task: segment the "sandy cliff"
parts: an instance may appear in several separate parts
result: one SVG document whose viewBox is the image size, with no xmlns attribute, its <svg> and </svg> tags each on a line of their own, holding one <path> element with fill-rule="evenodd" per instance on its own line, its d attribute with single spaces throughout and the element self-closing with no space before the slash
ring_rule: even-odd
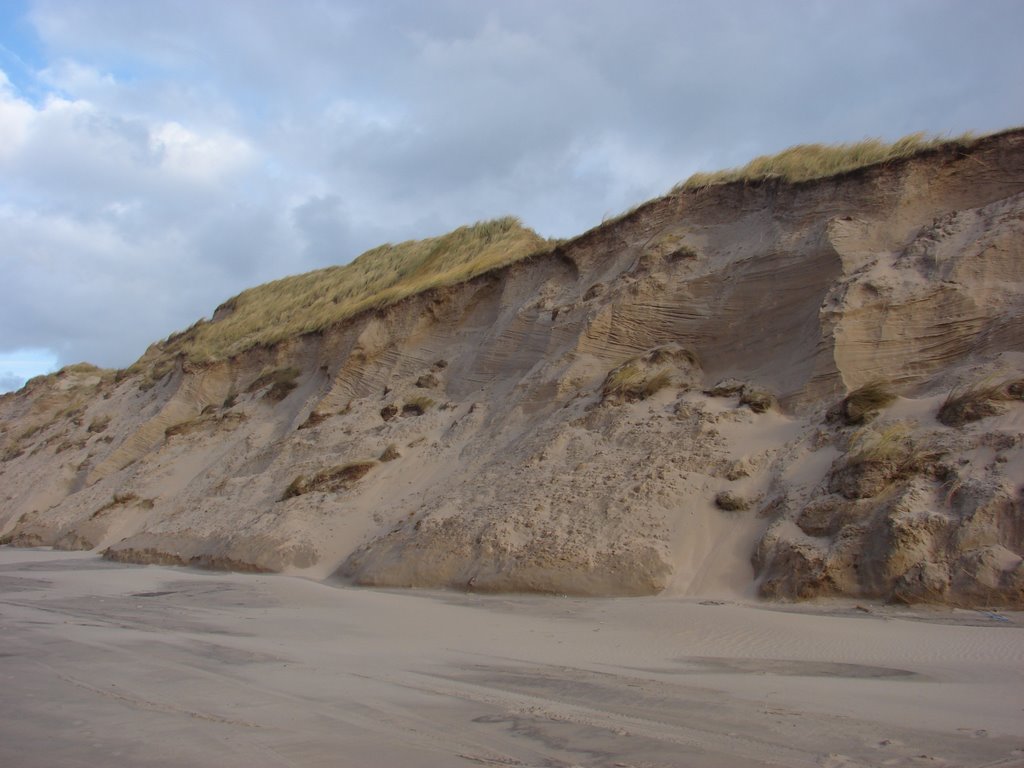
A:
<svg viewBox="0 0 1024 768">
<path fill-rule="evenodd" d="M 887 599 L 1024 606 L 1024 134 L 1016 131 L 801 185 L 772 180 L 674 192 L 568 242 L 456 285 L 426 291 L 323 329 L 212 361 L 193 361 L 170 340 L 148 352 L 144 364 L 118 374 L 76 365 L 1 398 L 0 532 L 9 544 L 102 550 L 112 559 L 345 577 L 361 584 L 623 595 L 675 592 L 709 594 L 754 588 L 772 598 L 841 594 Z M 230 316 L 230 304 L 208 327 Z"/>
</svg>

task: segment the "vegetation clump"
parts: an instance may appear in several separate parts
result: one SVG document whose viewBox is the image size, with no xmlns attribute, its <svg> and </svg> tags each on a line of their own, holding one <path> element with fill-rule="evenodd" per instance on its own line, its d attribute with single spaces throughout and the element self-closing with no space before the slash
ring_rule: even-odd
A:
<svg viewBox="0 0 1024 768">
<path fill-rule="evenodd" d="M 173 424 L 165 429 L 164 434 L 166 439 L 179 435 L 187 434 L 193 431 L 197 428 L 196 419 L 191 419 Z"/>
<path fill-rule="evenodd" d="M 700 255 L 693 246 L 686 242 L 682 234 L 677 232 L 666 232 L 653 239 L 647 244 L 641 260 L 641 264 L 648 264 L 653 261 L 663 260 L 671 263 L 684 260 L 696 259 Z"/>
<path fill-rule="evenodd" d="M 89 425 L 85 430 L 93 434 L 97 434 L 103 431 L 111 425 L 111 416 L 97 416 Z"/>
<path fill-rule="evenodd" d="M 760 156 L 740 167 L 709 173 L 697 172 L 675 187 L 673 191 L 702 189 L 711 186 L 741 181 L 748 182 L 777 178 L 789 182 L 802 182 L 838 175 L 869 166 L 907 158 L 926 151 L 944 146 L 971 147 L 979 138 L 969 133 L 952 138 L 928 136 L 922 131 L 905 136 L 891 144 L 876 138 L 849 143 L 796 145 L 776 154 Z"/>
<path fill-rule="evenodd" d="M 151 509 L 154 505 L 154 499 L 143 499 L 140 501 L 139 496 L 133 492 L 115 492 L 110 501 L 97 509 L 91 514 L 90 519 L 95 519 L 115 507 L 124 506 L 137 502 L 146 509 Z"/>
<path fill-rule="evenodd" d="M 3 453 L 0 457 L 0 462 L 6 462 L 11 461 L 23 455 L 25 450 L 16 444 L 14 444 L 5 448 Z"/>
<path fill-rule="evenodd" d="M 776 405 L 776 399 L 769 391 L 749 386 L 744 386 L 740 394 L 739 403 L 740 406 L 746 405 L 751 410 L 756 413 L 764 413 Z"/>
<path fill-rule="evenodd" d="M 710 397 L 721 398 L 734 396 L 741 393 L 747 385 L 743 381 L 733 378 L 728 378 L 708 389 L 704 390 L 704 394 Z"/>
<path fill-rule="evenodd" d="M 436 402 L 429 397 L 419 396 L 410 399 L 403 404 L 401 412 L 403 416 L 417 416 L 422 415 L 428 411 Z"/>
<path fill-rule="evenodd" d="M 298 429 L 301 430 L 314 428 L 328 419 L 331 414 L 326 413 L 314 410 L 310 412 L 305 421 L 299 425 Z"/>
<path fill-rule="evenodd" d="M 302 475 L 298 476 L 289 484 L 281 498 L 282 501 L 311 492 L 340 492 L 350 488 L 376 466 L 377 461 L 361 461 L 324 469 L 309 477 Z"/>
<path fill-rule="evenodd" d="M 671 372 L 667 368 L 652 372 L 647 370 L 635 361 L 628 361 L 609 372 L 601 388 L 602 401 L 629 402 L 636 402 L 650 397 L 671 384 Z"/>
<path fill-rule="evenodd" d="M 895 400 L 896 396 L 885 381 L 879 379 L 875 379 L 853 390 L 836 406 L 829 411 L 828 418 L 832 421 L 840 421 L 849 426 L 860 425 L 870 421 L 877 413 Z"/>
<path fill-rule="evenodd" d="M 715 498 L 715 503 L 718 508 L 724 511 L 746 511 L 749 507 L 749 503 L 747 499 L 731 491 L 724 491 L 718 493 Z"/>
<path fill-rule="evenodd" d="M 923 472 L 938 459 L 940 452 L 926 450 L 912 440 L 910 426 L 903 422 L 896 422 L 880 430 L 864 428 L 853 435 L 850 441 L 851 449 L 843 461 L 834 467 L 829 480 L 829 491 L 851 499 L 869 498 L 877 495 L 892 483 Z"/>
<path fill-rule="evenodd" d="M 415 382 L 415 386 L 419 388 L 436 388 L 440 383 L 438 378 L 432 373 L 427 373 L 420 376 Z"/>
<path fill-rule="evenodd" d="M 295 367 L 281 367 L 265 373 L 256 378 L 250 385 L 247 391 L 254 392 L 270 385 L 264 397 L 274 402 L 280 402 L 298 385 L 296 381 L 301 372 Z"/>
<path fill-rule="evenodd" d="M 937 413 L 937 419 L 946 426 L 957 427 L 1000 413 L 999 402 L 1021 398 L 1022 381 L 992 383 L 989 379 L 982 382 L 955 388 L 950 392 Z"/>
</svg>

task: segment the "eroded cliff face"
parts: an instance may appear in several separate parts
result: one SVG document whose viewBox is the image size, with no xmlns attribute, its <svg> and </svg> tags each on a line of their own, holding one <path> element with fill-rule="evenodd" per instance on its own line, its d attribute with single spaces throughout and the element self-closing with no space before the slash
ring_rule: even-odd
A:
<svg viewBox="0 0 1024 768">
<path fill-rule="evenodd" d="M 670 590 L 698 594 L 754 588 L 773 598 L 841 594 L 889 599 L 1024 604 L 1024 400 L 1024 132 L 1010 132 L 981 141 L 967 153 L 947 148 L 903 162 L 813 183 L 730 185 L 666 196 L 553 250 L 450 288 L 433 290 L 327 329 L 201 367 L 180 358 L 156 373 L 118 375 L 77 367 L 0 398 L 4 453 L 0 469 L 0 533 L 12 545 L 98 549 L 111 559 L 340 576 L 361 584 L 634 596 Z M 879 379 L 897 397 L 861 415 L 843 407 L 846 394 Z M 936 415 L 955 387 L 981 404 L 964 419 Z"/>
</svg>

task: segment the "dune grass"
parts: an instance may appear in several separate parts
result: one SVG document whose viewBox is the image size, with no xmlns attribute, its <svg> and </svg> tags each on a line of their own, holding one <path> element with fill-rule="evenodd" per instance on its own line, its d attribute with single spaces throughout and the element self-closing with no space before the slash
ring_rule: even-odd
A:
<svg viewBox="0 0 1024 768">
<path fill-rule="evenodd" d="M 912 425 L 906 422 L 895 422 L 878 429 L 869 426 L 861 428 L 850 437 L 850 449 L 846 461 L 848 466 L 874 465 L 884 467 L 893 479 L 901 479 L 922 472 L 928 464 L 939 458 L 941 451 L 928 448 L 914 439 Z"/>
<path fill-rule="evenodd" d="M 278 280 L 245 291 L 219 306 L 211 322 L 203 322 L 164 343 L 164 351 L 183 352 L 189 359 L 200 362 L 223 359 L 256 346 L 267 346 L 300 334 L 318 331 L 368 309 L 390 305 L 408 296 L 436 287 L 454 284 L 546 249 L 549 243 L 512 216 L 460 228 L 440 237 L 383 245 L 366 252 L 347 265 L 327 268 Z"/>
<path fill-rule="evenodd" d="M 248 387 L 248 392 L 254 392 L 270 385 L 264 397 L 274 402 L 281 402 L 297 385 L 297 379 L 302 372 L 297 368 L 289 366 L 265 372 L 256 378 Z"/>
<path fill-rule="evenodd" d="M 672 383 L 670 369 L 664 369 L 654 372 L 641 367 L 636 359 L 625 363 L 609 372 L 602 386 L 602 401 L 627 402 L 635 402 L 652 396 Z"/>
<path fill-rule="evenodd" d="M 895 422 L 879 430 L 868 427 L 858 430 L 850 439 L 850 449 L 847 459 L 849 464 L 890 464 L 903 466 L 917 455 L 911 440 L 911 426 L 904 422 Z"/>
<path fill-rule="evenodd" d="M 897 397 L 890 387 L 889 383 L 881 379 L 876 379 L 866 383 L 849 393 L 842 401 L 840 407 L 840 416 L 847 425 L 859 425 L 871 420 L 878 412 L 893 402 Z"/>
<path fill-rule="evenodd" d="M 776 154 L 759 156 L 742 166 L 710 173 L 698 172 L 674 188 L 673 191 L 692 190 L 738 181 L 753 181 L 776 178 L 791 182 L 801 182 L 837 175 L 868 166 L 909 157 L 922 152 L 945 145 L 970 146 L 980 138 L 969 132 L 956 137 L 929 136 L 923 132 L 917 132 L 890 143 L 874 138 L 849 143 L 796 145 Z"/>
<path fill-rule="evenodd" d="M 1001 413 L 1000 402 L 1014 399 L 1010 391 L 1015 382 L 1005 381 L 997 381 L 992 376 L 979 382 L 965 384 L 950 391 L 937 413 L 937 419 L 946 426 L 957 427 Z"/>
<path fill-rule="evenodd" d="M 309 477 L 302 475 L 296 477 L 285 490 L 279 501 L 285 501 L 291 498 L 313 492 L 327 492 L 338 493 L 349 489 L 373 469 L 379 463 L 373 460 L 353 462 L 343 465 L 326 468 Z"/>
</svg>

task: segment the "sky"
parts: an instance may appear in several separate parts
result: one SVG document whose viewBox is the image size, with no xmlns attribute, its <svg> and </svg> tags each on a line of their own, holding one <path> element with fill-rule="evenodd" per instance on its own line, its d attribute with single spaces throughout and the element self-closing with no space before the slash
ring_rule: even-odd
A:
<svg viewBox="0 0 1024 768">
<path fill-rule="evenodd" d="M 632 0 L 215 0 L 0 0 L 0 392 L 20 387 L 26 378 L 79 361 L 124 368 L 152 343 L 190 325 L 230 296 L 268 280 L 350 260 L 373 245 L 441 234 L 458 226 L 510 214 L 547 237 L 569 237 L 670 188 L 696 171 L 730 167 L 798 143 L 893 139 L 918 130 L 938 134 L 991 131 L 1024 124 L 1024 4 L 1018 0 Z"/>
</svg>

